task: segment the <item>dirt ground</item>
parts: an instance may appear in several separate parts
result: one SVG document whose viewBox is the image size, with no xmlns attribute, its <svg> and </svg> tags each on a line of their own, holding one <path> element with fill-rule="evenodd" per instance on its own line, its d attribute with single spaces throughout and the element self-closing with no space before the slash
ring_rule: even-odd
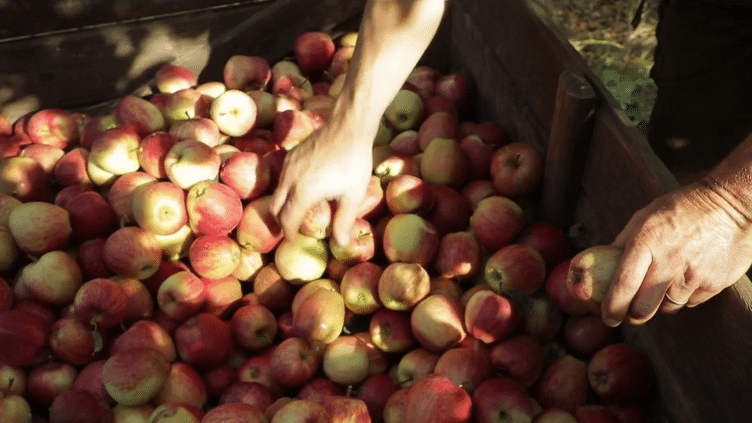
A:
<svg viewBox="0 0 752 423">
<path fill-rule="evenodd" d="M 614 97 L 620 102 L 635 126 L 644 129 L 651 111 L 655 95 L 655 87 L 649 75 L 656 43 L 655 36 L 655 27 L 657 23 L 657 7 L 660 0 L 646 0 L 639 25 L 633 29 L 632 22 L 641 0 L 529 0 L 533 6 L 537 7 L 557 24 L 576 49 L 580 51 Z"/>
</svg>

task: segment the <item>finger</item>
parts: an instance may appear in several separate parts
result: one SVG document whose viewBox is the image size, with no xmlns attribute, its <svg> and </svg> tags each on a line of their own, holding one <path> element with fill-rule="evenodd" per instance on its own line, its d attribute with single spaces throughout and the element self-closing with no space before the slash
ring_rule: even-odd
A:
<svg viewBox="0 0 752 423">
<path fill-rule="evenodd" d="M 691 294 L 687 300 L 685 307 L 690 308 L 695 307 L 709 300 L 721 291 L 714 291 L 701 289 L 697 289 Z"/>
<path fill-rule="evenodd" d="M 283 176 L 283 173 L 281 173 L 277 186 L 273 192 L 272 197 L 270 203 L 270 210 L 272 214 L 278 218 L 281 212 L 282 208 L 286 201 L 287 201 L 290 189 L 290 185 L 287 181 Z"/>
<path fill-rule="evenodd" d="M 285 234 L 289 236 L 297 234 L 304 218 L 309 208 L 312 206 L 313 202 L 306 197 L 301 190 L 297 190 L 293 188 L 289 192 L 287 198 L 279 212 L 278 218 Z"/>
<path fill-rule="evenodd" d="M 655 315 L 661 307 L 664 301 L 667 289 L 674 284 L 674 281 L 669 281 L 656 283 L 651 282 L 657 278 L 654 264 L 648 271 L 644 280 L 631 302 L 628 314 L 628 321 L 632 324 L 641 324 L 647 321 Z M 683 275 L 682 279 L 679 283 L 683 282 Z"/>
<path fill-rule="evenodd" d="M 605 323 L 612 327 L 618 326 L 625 318 L 629 312 L 629 308 L 633 299 L 643 282 L 652 262 L 652 256 L 648 250 L 639 246 L 633 245 L 625 249 L 615 275 L 601 305 L 602 318 Z"/>
<path fill-rule="evenodd" d="M 667 314 L 673 314 L 684 308 L 693 292 L 695 290 L 688 287 L 685 282 L 685 277 L 683 274 L 681 278 L 671 283 L 664 296 L 661 307 L 661 312 Z"/>
<path fill-rule="evenodd" d="M 339 202 L 333 220 L 333 235 L 336 243 L 342 246 L 349 244 L 351 237 L 351 232 L 357 215 L 359 202 L 353 201 L 351 196 L 344 196 Z"/>
</svg>

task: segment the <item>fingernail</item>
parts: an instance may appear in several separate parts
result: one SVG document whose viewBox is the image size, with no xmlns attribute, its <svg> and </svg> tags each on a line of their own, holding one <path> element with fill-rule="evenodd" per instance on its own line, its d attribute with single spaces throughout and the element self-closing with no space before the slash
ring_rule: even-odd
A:
<svg viewBox="0 0 752 423">
<path fill-rule="evenodd" d="M 611 318 L 605 318 L 604 321 L 605 324 L 610 327 L 614 328 L 620 325 L 621 322 L 619 320 Z"/>
</svg>

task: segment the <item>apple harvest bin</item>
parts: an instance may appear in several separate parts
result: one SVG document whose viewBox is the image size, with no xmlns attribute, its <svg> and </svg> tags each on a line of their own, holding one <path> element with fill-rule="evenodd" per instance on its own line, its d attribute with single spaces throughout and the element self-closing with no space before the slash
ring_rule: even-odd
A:
<svg viewBox="0 0 752 423">
<path fill-rule="evenodd" d="M 522 0 L 452 0 L 442 26 L 422 62 L 443 71 L 462 70 L 470 74 L 477 88 L 476 120 L 494 120 L 506 128 L 516 139 L 533 144 L 546 154 L 547 171 L 541 202 L 546 217 L 579 231 L 575 238 L 581 247 L 611 242 L 635 211 L 679 184 L 650 148 L 641 133 L 633 127 L 583 59 L 546 18 Z M 357 27 L 365 0 L 272 0 L 238 1 L 206 0 L 157 2 L 81 0 L 75 11 L 50 19 L 9 19 L 23 8 L 34 16 L 49 16 L 52 1 L 11 1 L 18 10 L 1 13 L 0 52 L 0 110 L 12 119 L 39 107 L 62 107 L 93 111 L 108 106 L 127 93 L 148 94 L 148 82 L 159 65 L 170 61 L 200 72 L 200 80 L 221 80 L 222 65 L 233 53 L 260 55 L 274 62 L 289 54 L 294 38 L 305 30 L 325 30 L 335 36 Z M 658 315 L 645 325 L 621 327 L 625 340 L 647 353 L 658 376 L 653 418 L 655 422 L 693 423 L 749 421 L 751 408 L 744 394 L 752 392 L 752 286 L 746 277 L 705 304 L 669 316 Z"/>
</svg>

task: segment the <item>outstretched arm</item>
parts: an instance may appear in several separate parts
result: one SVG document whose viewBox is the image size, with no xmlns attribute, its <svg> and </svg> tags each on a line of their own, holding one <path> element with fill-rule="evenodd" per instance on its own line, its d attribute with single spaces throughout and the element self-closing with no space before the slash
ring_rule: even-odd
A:
<svg viewBox="0 0 752 423">
<path fill-rule="evenodd" d="M 329 123 L 320 131 L 288 152 L 271 205 L 272 213 L 278 216 L 286 235 L 296 234 L 308 209 L 317 202 L 326 199 L 337 199 L 338 203 L 333 221 L 333 234 L 337 243 L 346 244 L 359 207 L 364 199 L 368 180 L 372 172 L 372 149 L 381 116 L 397 93 L 435 35 L 444 12 L 445 0 L 372 0 L 367 3 L 358 34 L 358 40 L 345 79 L 343 90 L 335 102 Z"/>
</svg>

